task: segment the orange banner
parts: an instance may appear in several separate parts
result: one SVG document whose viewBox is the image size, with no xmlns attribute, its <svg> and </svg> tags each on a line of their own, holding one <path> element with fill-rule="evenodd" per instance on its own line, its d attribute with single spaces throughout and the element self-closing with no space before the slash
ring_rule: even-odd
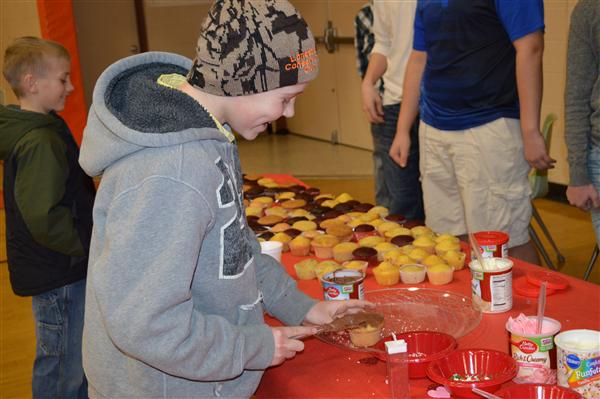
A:
<svg viewBox="0 0 600 399">
<path fill-rule="evenodd" d="M 76 29 L 71 0 L 37 0 L 37 5 L 42 37 L 51 40 L 61 43 L 69 52 L 71 56 L 71 80 L 75 89 L 70 95 L 67 100 L 65 108 L 60 114 L 64 118 L 71 130 L 77 142 L 81 142 L 83 132 L 86 122 L 87 111 L 84 96 L 77 42 Z"/>
</svg>

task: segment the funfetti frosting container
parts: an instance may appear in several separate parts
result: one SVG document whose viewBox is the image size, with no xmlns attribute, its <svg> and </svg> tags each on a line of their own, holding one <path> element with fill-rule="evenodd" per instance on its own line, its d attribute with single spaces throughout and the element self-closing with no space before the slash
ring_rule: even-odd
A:
<svg viewBox="0 0 600 399">
<path fill-rule="evenodd" d="M 474 233 L 475 239 L 481 251 L 482 258 L 494 258 L 492 257 L 504 258 L 508 258 L 508 248 L 509 236 L 507 233 L 499 231 L 482 231 Z M 472 253 L 472 259 L 475 259 L 475 254 Z"/>
<path fill-rule="evenodd" d="M 555 337 L 555 342 L 557 346 L 557 379 L 558 385 L 572 389 L 578 392 L 586 399 L 596 399 L 600 398 L 600 331 L 582 329 L 565 331 L 559 334 Z"/>
</svg>

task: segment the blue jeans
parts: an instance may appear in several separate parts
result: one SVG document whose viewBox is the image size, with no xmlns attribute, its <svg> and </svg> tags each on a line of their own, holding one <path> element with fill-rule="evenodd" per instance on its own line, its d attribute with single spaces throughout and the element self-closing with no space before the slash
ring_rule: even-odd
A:
<svg viewBox="0 0 600 399">
<path fill-rule="evenodd" d="M 42 398 L 55 399 L 87 398 L 87 384 L 82 365 L 82 336 L 84 319 L 85 291 L 85 279 L 32 297 L 32 306 L 36 329 L 36 356 L 33 369 L 32 390 L 34 399 Z"/>
<path fill-rule="evenodd" d="M 378 132 L 373 132 L 374 148 L 374 158 L 378 153 L 381 159 L 382 183 L 382 192 L 387 196 L 387 200 L 382 200 L 381 204 L 387 207 L 394 214 L 401 214 L 410 220 L 424 220 L 424 214 L 419 167 L 418 120 L 416 120 L 411 129 L 411 144 L 407 166 L 402 168 L 395 163 L 388 153 L 395 135 L 400 109 L 400 104 L 384 105 L 384 123 Z"/>
<path fill-rule="evenodd" d="M 380 137 L 383 135 L 384 123 L 377 124 L 371 123 L 371 132 L 373 143 L 373 153 L 372 155 L 374 168 L 375 200 L 377 205 L 381 205 L 389 208 L 390 200 L 388 191 L 385 183 L 383 169 L 383 160 L 388 154 L 389 148 L 384 148 L 381 142 Z"/>
<path fill-rule="evenodd" d="M 591 144 L 588 148 L 588 155 L 587 160 L 588 176 L 591 182 L 599 193 L 600 191 L 600 147 Z M 597 243 L 600 248 L 600 210 L 592 210 L 591 213 L 592 222 L 594 227 Z"/>
</svg>

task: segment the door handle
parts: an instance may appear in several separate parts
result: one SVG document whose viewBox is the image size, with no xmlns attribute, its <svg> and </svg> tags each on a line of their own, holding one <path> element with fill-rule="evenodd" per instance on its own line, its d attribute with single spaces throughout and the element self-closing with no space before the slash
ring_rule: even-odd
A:
<svg viewBox="0 0 600 399">
<path fill-rule="evenodd" d="M 324 32 L 324 36 L 316 37 L 315 39 L 316 43 L 320 44 L 324 44 L 326 49 L 328 53 L 334 53 L 337 49 L 340 44 L 354 44 L 354 37 L 342 37 L 336 36 L 336 30 L 333 26 L 332 21 L 327 21 L 327 25 Z"/>
</svg>

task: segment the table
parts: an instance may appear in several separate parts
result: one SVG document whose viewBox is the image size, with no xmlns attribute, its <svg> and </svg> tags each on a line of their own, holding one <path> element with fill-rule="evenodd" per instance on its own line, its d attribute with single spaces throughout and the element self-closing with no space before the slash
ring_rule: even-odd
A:
<svg viewBox="0 0 600 399">
<path fill-rule="evenodd" d="M 305 350 L 294 358 L 266 371 L 255 395 L 258 399 L 271 398 L 384 398 L 389 397 L 389 389 L 386 383 L 386 363 L 379 361 L 375 363 L 361 360 L 373 357 L 366 353 L 341 349 L 325 343 L 315 338 L 307 338 L 305 342 Z M 600 330 L 600 286 L 558 273 L 570 283 L 568 290 L 547 297 L 546 315 L 563 323 L 561 331 L 584 328 Z M 513 308 L 509 312 L 497 314 L 483 314 L 482 321 L 476 329 L 458 340 L 459 348 L 478 348 L 493 349 L 509 353 L 508 335 L 505 329 L 505 324 L 509 316 L 515 317 L 520 313 L 531 315 L 536 313 L 536 300 L 513 293 Z M 454 282 L 443 286 L 434 286 L 428 283 L 415 284 L 411 286 L 431 288 L 450 291 L 470 296 L 470 273 L 467 267 L 454 273 Z M 315 299 L 323 299 L 321 284 L 316 280 L 303 281 L 299 279 L 298 288 Z M 411 398 L 427 398 L 427 387 L 434 384 L 429 379 L 411 380 Z M 513 279 L 523 276 L 529 270 L 539 270 L 538 266 L 514 259 Z M 293 265 L 304 258 L 296 257 L 284 252 L 282 259 L 283 265 L 291 276 L 295 278 Z M 378 285 L 372 276 L 368 276 L 365 281 L 365 291 L 387 288 Z M 274 177 L 276 181 L 296 181 L 279 175 Z M 266 317 L 269 324 L 277 324 L 276 320 Z M 407 285 L 399 284 L 393 287 L 410 287 Z"/>
</svg>

